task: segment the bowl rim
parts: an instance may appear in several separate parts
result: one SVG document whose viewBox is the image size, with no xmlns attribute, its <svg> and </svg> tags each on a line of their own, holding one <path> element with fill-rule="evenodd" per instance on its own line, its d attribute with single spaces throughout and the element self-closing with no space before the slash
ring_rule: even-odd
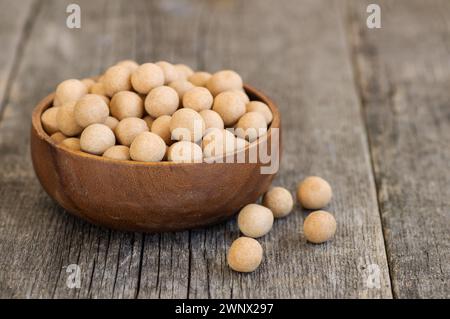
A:
<svg viewBox="0 0 450 319">
<path fill-rule="evenodd" d="M 271 139 L 272 133 L 272 128 L 280 129 L 281 121 L 279 109 L 273 101 L 273 100 L 259 90 L 247 84 L 244 84 L 244 91 L 257 99 L 254 100 L 267 104 L 271 111 L 273 116 L 272 122 L 268 128 L 267 133 L 237 152 L 229 153 L 215 157 L 209 158 L 213 161 L 222 158 L 222 162 L 218 162 L 207 163 L 203 161 L 198 163 L 191 163 L 167 161 L 151 162 L 147 162 L 128 160 L 123 160 L 113 159 L 80 151 L 72 150 L 66 147 L 61 146 L 53 141 L 48 133 L 43 128 L 41 120 L 41 116 L 44 111 L 51 107 L 55 96 L 55 92 L 51 93 L 39 102 L 33 110 L 32 115 L 32 128 L 40 139 L 48 143 L 52 148 L 86 160 L 114 163 L 119 165 L 132 166 L 158 166 L 162 165 L 177 166 L 188 166 L 209 164 L 219 164 L 226 163 L 225 159 L 231 156 L 235 156 L 238 154 L 258 145 L 263 141 Z M 249 164 L 247 163 L 238 163 L 241 164 Z"/>
</svg>

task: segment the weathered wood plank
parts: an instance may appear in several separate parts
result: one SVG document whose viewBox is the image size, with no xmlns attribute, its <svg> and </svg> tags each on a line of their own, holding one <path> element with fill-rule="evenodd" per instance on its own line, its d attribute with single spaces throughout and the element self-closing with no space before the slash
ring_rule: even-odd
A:
<svg viewBox="0 0 450 319">
<path fill-rule="evenodd" d="M 448 298 L 450 294 L 450 187 L 450 100 L 449 85 L 450 81 L 449 50 L 450 29 L 448 22 L 450 15 L 450 3 L 446 1 L 379 1 L 382 11 L 382 29 L 369 30 L 365 26 L 367 1 L 351 1 L 349 17 L 351 40 L 355 56 L 355 63 L 372 153 L 379 201 L 384 229 L 394 295 L 400 298 Z"/>
</svg>

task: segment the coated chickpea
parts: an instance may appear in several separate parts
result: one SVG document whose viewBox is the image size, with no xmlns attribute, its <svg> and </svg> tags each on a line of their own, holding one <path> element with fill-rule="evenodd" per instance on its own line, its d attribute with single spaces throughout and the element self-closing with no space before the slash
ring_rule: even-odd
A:
<svg viewBox="0 0 450 319">
<path fill-rule="evenodd" d="M 164 85 L 164 75 L 163 71 L 160 67 L 155 64 L 151 63 L 146 63 L 141 65 L 131 73 L 131 82 L 133 87 L 136 92 L 143 94 L 148 94 L 151 90 L 160 86 Z"/>
<path fill-rule="evenodd" d="M 217 72 L 211 76 L 211 77 L 207 82 L 206 87 L 209 89 L 213 96 L 215 96 L 222 92 L 233 90 L 239 90 L 243 88 L 243 83 L 242 79 L 239 74 L 231 70 L 223 70 L 218 72 Z"/>
<path fill-rule="evenodd" d="M 184 107 L 192 109 L 198 112 L 204 110 L 211 109 L 213 102 L 213 97 L 207 89 L 203 87 L 194 87 L 188 91 L 184 94 L 182 102 Z"/>
<path fill-rule="evenodd" d="M 84 129 L 80 137 L 80 146 L 82 151 L 93 154 L 98 155 L 103 154 L 107 149 L 115 144 L 115 137 L 113 131 L 107 126 L 103 124 L 96 123 L 90 125 Z"/>
<path fill-rule="evenodd" d="M 194 85 L 186 80 L 182 79 L 181 79 L 174 81 L 169 84 L 169 87 L 173 88 L 178 94 L 179 96 L 180 101 L 182 101 L 183 98 L 185 93 L 191 89 L 194 88 Z"/>
<path fill-rule="evenodd" d="M 57 132 L 58 131 L 57 118 L 57 114 L 59 110 L 58 107 L 51 107 L 46 110 L 42 113 L 41 118 L 42 125 L 45 131 L 50 135 Z"/>
<path fill-rule="evenodd" d="M 74 114 L 75 120 L 80 127 L 84 128 L 95 123 L 102 123 L 106 120 L 109 115 L 109 110 L 108 106 L 102 98 L 101 96 L 94 94 L 87 94 L 80 99 L 74 106 Z"/>
<path fill-rule="evenodd" d="M 227 256 L 227 261 L 230 268 L 238 272 L 251 272 L 258 268 L 261 263 L 263 256 L 263 250 L 260 244 L 255 239 L 246 237 L 240 237 L 233 242 L 229 249 Z"/>
<path fill-rule="evenodd" d="M 122 145 L 114 145 L 109 148 L 103 153 L 103 157 L 119 160 L 130 160 L 130 156 L 129 147 Z"/>
<path fill-rule="evenodd" d="M 160 86 L 150 91 L 145 100 L 145 108 L 148 114 L 153 117 L 156 118 L 163 115 L 171 115 L 178 109 L 179 103 L 179 99 L 178 95 L 176 91 L 170 87 L 166 86 Z"/>
<path fill-rule="evenodd" d="M 129 91 L 131 88 L 131 84 L 130 77 L 131 73 L 128 67 L 119 65 L 109 67 L 103 76 L 102 81 L 105 92 L 107 96 L 111 97 L 118 92 L 123 91 Z"/>
<path fill-rule="evenodd" d="M 224 123 L 220 115 L 216 112 L 212 110 L 207 109 L 207 110 L 200 111 L 199 113 L 202 117 L 205 123 L 205 128 L 206 132 L 211 129 L 213 128 L 224 129 Z"/>
<path fill-rule="evenodd" d="M 134 92 L 130 91 L 122 91 L 115 94 L 112 98 L 110 104 L 110 109 L 113 116 L 119 120 L 129 117 L 136 117 L 141 118 L 144 113 L 144 104 L 143 100 L 139 95 Z"/>
<path fill-rule="evenodd" d="M 194 143 L 187 141 L 179 141 L 170 146 L 168 150 L 167 157 L 169 161 L 189 163 L 201 163 L 203 158 L 202 150 L 200 146 Z"/>
<path fill-rule="evenodd" d="M 110 128 L 110 129 L 114 131 L 117 126 L 119 122 L 115 117 L 110 116 L 109 115 L 103 123 L 104 124 Z"/>
<path fill-rule="evenodd" d="M 331 239 L 335 234 L 337 226 L 336 221 L 333 215 L 325 211 L 320 210 L 310 213 L 306 218 L 303 225 L 303 231 L 306 238 L 309 242 L 319 244 L 327 241 Z"/>
<path fill-rule="evenodd" d="M 291 193 L 286 189 L 282 187 L 274 187 L 265 194 L 263 198 L 263 205 L 271 210 L 275 218 L 279 218 L 287 216 L 292 211 L 294 203 Z"/>
<path fill-rule="evenodd" d="M 160 136 L 164 141 L 167 145 L 168 145 L 172 144 L 170 126 L 171 118 L 173 118 L 169 115 L 163 115 L 154 120 L 152 125 L 151 126 L 151 132 L 156 134 Z"/>
<path fill-rule="evenodd" d="M 212 76 L 210 73 L 206 72 L 196 72 L 194 73 L 188 77 L 188 81 L 192 83 L 194 85 L 200 87 L 205 87 L 207 82 L 211 77 Z"/>
<path fill-rule="evenodd" d="M 60 144 L 60 145 L 72 150 L 79 151 L 81 150 L 80 143 L 80 139 L 78 138 L 73 137 L 71 138 L 67 138 L 63 140 Z"/>
<path fill-rule="evenodd" d="M 164 76 L 164 84 L 168 84 L 178 79 L 178 72 L 174 65 L 168 62 L 164 61 L 160 61 L 156 63 L 155 64 L 160 67 L 163 72 Z"/>
<path fill-rule="evenodd" d="M 263 206 L 256 204 L 249 204 L 242 208 L 238 216 L 238 225 L 241 232 L 245 235 L 249 237 L 256 238 L 261 237 L 268 233 L 271 229 L 274 221 L 274 216 L 271 210 Z"/>
<path fill-rule="evenodd" d="M 245 104 L 240 96 L 236 92 L 228 91 L 219 94 L 215 97 L 212 109 L 218 113 L 222 118 L 226 126 L 232 126 L 238 121 L 240 117 L 244 115 L 246 110 L 245 108 Z"/>
<path fill-rule="evenodd" d="M 266 121 L 267 126 L 268 125 L 272 122 L 273 116 L 271 111 L 267 104 L 264 103 L 259 101 L 252 101 L 246 104 L 246 112 L 257 112 L 261 113 L 264 117 Z"/>
<path fill-rule="evenodd" d="M 129 117 L 120 121 L 117 126 L 115 130 L 115 134 L 119 143 L 126 146 L 130 146 L 137 135 L 141 134 L 140 133 L 148 131 L 148 127 L 146 123 L 143 119 L 131 117 Z"/>
<path fill-rule="evenodd" d="M 332 197 L 332 191 L 331 187 L 328 182 L 321 178 L 316 176 L 310 176 L 305 179 L 298 185 L 297 192 L 297 197 L 300 203 L 304 208 L 309 209 L 319 209 L 325 207 L 330 201 Z"/>
<path fill-rule="evenodd" d="M 199 141 L 202 137 L 205 131 L 205 124 L 203 119 L 198 112 L 187 108 L 183 108 L 176 111 L 172 116 L 170 124 L 170 128 L 172 139 L 178 140 L 182 140 L 195 142 Z"/>
<path fill-rule="evenodd" d="M 250 112 L 244 114 L 239 120 L 236 126 L 235 133 L 238 137 L 242 138 L 246 138 L 249 142 L 253 142 L 260 136 L 267 132 L 267 126 L 266 121 L 264 117 L 261 113 L 255 112 Z"/>
<path fill-rule="evenodd" d="M 184 64 L 176 64 L 175 67 L 178 73 L 178 78 L 188 80 L 186 79 L 194 73 L 194 72 L 190 67 Z"/>
<path fill-rule="evenodd" d="M 55 97 L 60 105 L 70 102 L 75 102 L 89 92 L 85 84 L 80 81 L 76 79 L 70 79 L 62 82 L 56 87 Z"/>
<path fill-rule="evenodd" d="M 69 136 L 75 136 L 82 132 L 83 128 L 76 122 L 74 114 L 74 109 L 76 102 L 72 101 L 74 102 L 69 102 L 57 108 L 59 109 L 56 117 L 58 128 L 64 135 Z"/>
<path fill-rule="evenodd" d="M 153 133 L 149 132 L 142 132 L 136 137 L 130 147 L 130 158 L 136 161 L 153 162 L 157 162 L 161 161 L 164 157 L 166 152 L 166 145 L 162 139 L 157 135 Z"/>
</svg>

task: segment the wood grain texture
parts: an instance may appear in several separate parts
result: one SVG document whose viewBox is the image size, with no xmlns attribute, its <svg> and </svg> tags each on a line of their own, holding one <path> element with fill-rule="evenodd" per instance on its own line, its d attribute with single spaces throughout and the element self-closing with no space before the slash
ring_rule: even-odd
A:
<svg viewBox="0 0 450 319">
<path fill-rule="evenodd" d="M 450 80 L 449 51 L 450 28 L 449 24 L 450 6 L 449 1 L 379 1 L 382 11 L 382 28 L 375 30 L 366 29 L 364 10 L 369 2 L 353 1 L 349 3 L 348 20 L 354 54 L 354 59 L 369 137 L 389 262 L 394 296 L 400 298 L 448 298 L 450 294 L 450 104 L 449 84 Z"/>
</svg>

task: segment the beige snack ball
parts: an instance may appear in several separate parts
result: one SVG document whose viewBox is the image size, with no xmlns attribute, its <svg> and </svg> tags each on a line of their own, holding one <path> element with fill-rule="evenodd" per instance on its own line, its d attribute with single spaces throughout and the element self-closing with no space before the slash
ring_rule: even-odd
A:
<svg viewBox="0 0 450 319">
<path fill-rule="evenodd" d="M 310 176 L 303 180 L 298 186 L 297 193 L 297 197 L 300 203 L 304 208 L 309 209 L 319 209 L 325 207 L 330 201 L 332 197 L 332 191 L 331 187 L 328 182 L 321 178 L 316 176 Z"/>
<path fill-rule="evenodd" d="M 132 60 L 126 59 L 128 60 L 123 60 L 117 63 L 116 62 L 116 66 L 122 66 L 128 68 L 129 71 L 132 72 L 139 67 L 139 64 L 136 62 Z"/>
<path fill-rule="evenodd" d="M 162 139 L 157 135 L 153 133 L 149 132 L 142 132 L 136 137 L 130 147 L 130 158 L 136 161 L 153 162 L 157 162 L 161 161 L 164 157 L 166 152 L 166 145 Z"/>
<path fill-rule="evenodd" d="M 246 111 L 245 104 L 244 102 L 237 92 L 229 91 L 221 93 L 215 97 L 213 105 L 213 110 L 217 112 L 222 118 L 226 126 L 232 126 L 238 121 L 240 117 L 244 115 Z"/>
<path fill-rule="evenodd" d="M 270 209 L 260 205 L 256 204 L 249 204 L 242 208 L 238 216 L 238 226 L 241 232 L 245 235 L 249 237 L 256 238 L 263 236 L 268 233 L 271 229 L 274 221 L 274 216 Z"/>
<path fill-rule="evenodd" d="M 59 110 L 58 107 L 51 107 L 44 111 L 41 116 L 41 122 L 43 127 L 46 132 L 50 135 L 58 131 L 57 119 L 57 115 Z"/>
<path fill-rule="evenodd" d="M 55 98 L 58 102 L 58 106 L 59 105 L 65 104 L 69 102 L 75 102 L 89 92 L 85 84 L 80 81 L 76 79 L 70 79 L 62 82 L 57 86 L 55 94 Z"/>
<path fill-rule="evenodd" d="M 234 135 L 230 131 L 223 129 L 211 129 L 208 133 L 204 135 L 202 142 L 202 146 L 203 152 L 205 158 L 212 158 L 222 156 L 234 152 L 235 148 L 236 140 Z"/>
<path fill-rule="evenodd" d="M 103 157 L 119 160 L 130 160 L 130 156 L 129 147 L 122 145 L 114 145 L 109 148 L 103 153 Z"/>
<path fill-rule="evenodd" d="M 151 132 L 156 134 L 160 136 L 168 146 L 172 144 L 170 126 L 171 118 L 173 118 L 169 115 L 163 115 L 154 120 L 152 125 L 151 126 Z"/>
<path fill-rule="evenodd" d="M 169 161 L 188 163 L 201 163 L 203 158 L 202 150 L 200 146 L 194 143 L 186 141 L 179 141 L 170 146 L 168 150 L 167 157 Z"/>
<path fill-rule="evenodd" d="M 69 136 L 73 136 L 77 135 L 82 132 L 83 128 L 76 122 L 74 113 L 74 109 L 76 102 L 69 102 L 58 108 L 58 112 L 56 118 L 58 124 L 58 128 L 64 135 Z"/>
<path fill-rule="evenodd" d="M 170 124 L 170 128 L 172 140 L 183 140 L 187 141 L 196 142 L 200 140 L 203 136 L 205 131 L 205 124 L 203 119 L 198 112 L 187 108 L 183 108 L 176 111 L 172 116 Z"/>
<path fill-rule="evenodd" d="M 76 121 L 78 125 L 84 128 L 92 124 L 97 123 L 104 123 L 109 115 L 109 109 L 107 104 L 104 100 L 100 95 L 92 94 L 87 94 L 80 99 L 74 106 L 74 116 Z"/>
<path fill-rule="evenodd" d="M 160 86 L 150 91 L 145 100 L 145 109 L 149 115 L 155 118 L 164 115 L 171 115 L 178 109 L 179 103 L 179 96 L 175 90 L 168 86 Z"/>
<path fill-rule="evenodd" d="M 131 82 L 133 87 L 136 92 L 143 94 L 148 94 L 151 90 L 160 86 L 164 85 L 164 75 L 163 71 L 160 67 L 155 64 L 151 63 L 146 63 L 141 65 L 131 73 Z"/>
<path fill-rule="evenodd" d="M 194 85 L 190 82 L 186 80 L 182 79 L 180 79 L 170 83 L 169 86 L 169 87 L 173 88 L 178 94 L 181 102 L 183 98 L 185 93 L 191 89 L 194 88 Z"/>
<path fill-rule="evenodd" d="M 110 109 L 113 116 L 119 120 L 129 117 L 136 117 L 141 118 L 144 113 L 144 104 L 143 100 L 139 95 L 134 92 L 130 91 L 122 91 L 115 94 L 112 98 L 110 104 Z"/>
<path fill-rule="evenodd" d="M 60 144 L 60 145 L 72 150 L 76 151 L 80 151 L 81 149 L 80 144 L 80 140 L 79 138 L 71 137 L 73 138 L 68 138 L 63 140 Z"/>
<path fill-rule="evenodd" d="M 178 76 L 178 72 L 174 65 L 168 62 L 164 61 L 160 61 L 156 63 L 155 64 L 160 67 L 163 72 L 164 76 L 164 84 L 168 84 L 178 79 L 179 75 Z"/>
<path fill-rule="evenodd" d="M 137 135 L 143 132 L 147 132 L 148 128 L 147 124 L 144 120 L 139 118 L 130 117 L 124 119 L 119 122 L 114 132 L 116 136 L 119 143 L 126 146 L 130 146 Z"/>
<path fill-rule="evenodd" d="M 207 83 L 207 82 L 211 77 L 212 76 L 210 73 L 206 72 L 196 72 L 192 74 L 192 75 L 188 77 L 188 81 L 192 83 L 194 85 L 200 87 L 205 87 Z"/>
<path fill-rule="evenodd" d="M 88 153 L 92 154 L 99 155 L 103 154 L 107 149 L 115 144 L 115 137 L 113 131 L 107 126 L 103 124 L 95 123 L 85 128 L 82 133 L 80 138 L 80 142 L 81 150 Z"/>
<path fill-rule="evenodd" d="M 239 89 L 241 90 L 231 90 L 231 92 L 234 92 L 239 95 L 245 104 L 249 103 L 250 101 L 250 100 L 247 94 L 245 93 L 244 89 Z"/>
<path fill-rule="evenodd" d="M 131 73 L 128 67 L 124 66 L 116 65 L 109 68 L 108 69 L 103 76 L 101 81 L 103 84 L 104 89 L 107 96 L 111 97 L 118 92 L 123 91 L 129 91 L 131 88 L 131 83 L 130 78 Z"/>
<path fill-rule="evenodd" d="M 246 104 L 246 112 L 256 112 L 260 113 L 264 116 L 267 125 L 271 123 L 273 118 L 273 115 L 268 105 L 262 102 L 258 101 L 252 101 Z"/>
<path fill-rule="evenodd" d="M 216 112 L 208 109 L 209 110 L 204 110 L 198 113 L 202 116 L 202 117 L 205 123 L 205 128 L 206 132 L 211 129 L 216 128 L 220 129 L 224 129 L 224 123 L 220 115 Z"/>
<path fill-rule="evenodd" d="M 209 89 L 213 96 L 217 96 L 219 93 L 232 90 L 241 90 L 243 87 L 243 83 L 242 79 L 239 74 L 231 70 L 224 70 L 217 72 L 211 76 L 207 83 L 206 87 Z"/>
<path fill-rule="evenodd" d="M 209 91 L 209 90 L 203 87 L 194 87 L 188 91 L 184 94 L 182 102 L 184 107 L 192 109 L 198 112 L 204 110 L 211 109 L 213 102 L 213 97 Z"/>
<path fill-rule="evenodd" d="M 291 193 L 286 189 L 282 187 L 274 187 L 265 194 L 263 198 L 263 205 L 271 210 L 275 218 L 279 218 L 287 216 L 293 209 L 294 203 Z"/>
<path fill-rule="evenodd" d="M 152 125 L 154 121 L 154 119 L 150 116 L 148 115 L 143 118 L 143 119 L 146 123 L 149 129 L 150 131 L 152 126 Z"/>
<path fill-rule="evenodd" d="M 266 121 L 264 117 L 261 113 L 255 112 L 250 112 L 244 114 L 239 120 L 235 128 L 235 133 L 238 137 L 247 139 L 249 142 L 253 142 L 260 136 L 264 135 L 267 131 L 267 126 Z"/>
<path fill-rule="evenodd" d="M 110 128 L 110 129 L 114 131 L 117 126 L 119 122 L 117 119 L 109 115 L 103 123 L 104 124 Z"/>
<path fill-rule="evenodd" d="M 178 64 L 174 66 L 178 73 L 178 78 L 187 80 L 194 72 L 190 67 L 184 64 Z"/>
<path fill-rule="evenodd" d="M 263 256 L 263 250 L 260 244 L 255 239 L 246 237 L 240 237 L 233 242 L 229 249 L 227 256 L 227 261 L 230 268 L 236 271 L 241 272 L 251 272 L 258 268 L 262 260 Z"/>
<path fill-rule="evenodd" d="M 67 139 L 67 136 L 66 136 L 60 132 L 57 132 L 53 134 L 50 137 L 53 141 L 54 142 L 57 144 L 61 143 L 63 140 Z"/>
<path fill-rule="evenodd" d="M 336 226 L 336 221 L 333 215 L 325 211 L 320 210 L 313 212 L 307 216 L 304 222 L 303 227 L 303 231 L 305 236 L 308 241 L 317 244 L 325 242 L 331 239 L 335 235 L 337 224 Z"/>
</svg>

